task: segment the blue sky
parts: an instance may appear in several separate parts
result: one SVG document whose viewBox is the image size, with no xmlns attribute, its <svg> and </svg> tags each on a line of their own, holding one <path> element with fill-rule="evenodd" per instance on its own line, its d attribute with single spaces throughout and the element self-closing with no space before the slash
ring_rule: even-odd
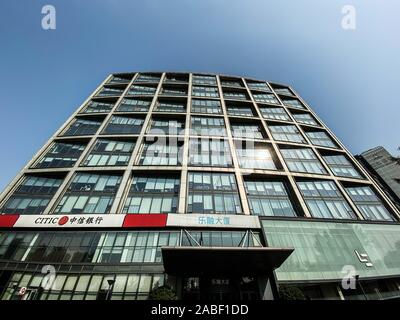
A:
<svg viewBox="0 0 400 320">
<path fill-rule="evenodd" d="M 400 84 L 400 44 L 398 32 L 400 28 L 400 0 L 346 0 L 342 1 L 300 0 L 259 1 L 245 0 L 150 0 L 143 1 L 121 0 L 96 1 L 90 0 L 39 1 L 33 0 L 1 0 L 0 5 L 0 145 L 0 191 L 4 188 L 24 165 L 102 80 L 108 73 L 121 71 L 160 70 L 199 71 L 241 75 L 291 84 L 349 149 L 353 154 L 378 145 L 383 145 L 394 154 L 398 154 L 400 130 L 399 122 L 400 108 L 398 96 Z M 41 28 L 41 8 L 47 4 L 55 5 L 57 15 L 57 30 L 46 31 Z M 341 29 L 342 7 L 349 4 L 356 7 L 357 26 L 355 30 Z"/>
</svg>

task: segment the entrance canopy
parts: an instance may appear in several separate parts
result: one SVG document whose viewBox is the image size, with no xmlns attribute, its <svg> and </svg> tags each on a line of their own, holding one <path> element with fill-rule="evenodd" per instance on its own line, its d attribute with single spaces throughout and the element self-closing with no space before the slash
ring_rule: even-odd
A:
<svg viewBox="0 0 400 320">
<path fill-rule="evenodd" d="M 215 275 L 219 274 L 224 275 L 264 275 L 277 268 L 287 259 L 294 250 L 293 248 L 255 247 L 214 247 L 191 246 L 187 247 L 161 247 L 165 271 L 169 274 L 174 275 L 206 275 L 210 274 Z"/>
</svg>

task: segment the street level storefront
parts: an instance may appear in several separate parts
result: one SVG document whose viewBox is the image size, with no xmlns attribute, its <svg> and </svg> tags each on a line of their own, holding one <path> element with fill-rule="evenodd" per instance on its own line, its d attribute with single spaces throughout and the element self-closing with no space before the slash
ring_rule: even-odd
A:
<svg viewBox="0 0 400 320">
<path fill-rule="evenodd" d="M 71 227 L 71 223 L 78 223 L 80 216 L 47 217 L 27 216 L 2 219 L 3 230 L 0 234 L 0 264 L 2 272 L 0 276 L 1 299 L 78 299 L 147 299 L 150 292 L 156 288 L 166 285 L 174 290 L 178 298 L 187 299 L 198 299 L 210 297 L 216 300 L 229 298 L 234 299 L 273 299 L 276 295 L 276 290 L 273 272 L 291 253 L 293 249 L 266 248 L 258 218 L 253 217 L 226 216 L 221 220 L 205 215 L 195 215 L 181 219 L 175 215 L 138 215 L 132 216 L 114 215 L 85 228 Z M 51 286 L 43 286 L 49 281 L 49 277 L 53 277 Z M 84 217 L 95 222 L 99 217 Z M 109 231 L 110 225 L 115 225 L 115 231 Z M 102 230 L 101 223 L 108 230 Z M 198 228 L 207 224 L 207 228 Z M 8 223 L 8 230 L 3 226 Z"/>
</svg>

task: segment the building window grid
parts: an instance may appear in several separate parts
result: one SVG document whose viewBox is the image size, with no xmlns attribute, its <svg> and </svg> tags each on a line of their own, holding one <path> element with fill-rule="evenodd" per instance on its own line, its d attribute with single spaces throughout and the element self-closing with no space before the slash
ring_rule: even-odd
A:
<svg viewBox="0 0 400 320">
<path fill-rule="evenodd" d="M 297 99 L 293 99 L 281 98 L 282 102 L 286 107 L 290 107 L 300 109 L 306 109 L 304 105 Z"/>
<path fill-rule="evenodd" d="M 279 181 L 250 181 L 246 180 L 245 185 L 251 214 L 263 216 L 278 216 L 295 217 L 296 213 L 288 194 L 284 183 Z"/>
<path fill-rule="evenodd" d="M 254 114 L 252 108 L 250 107 L 240 106 L 242 107 L 231 106 L 227 105 L 227 111 L 228 115 L 235 116 L 254 117 Z"/>
<path fill-rule="evenodd" d="M 323 158 L 327 164 L 334 174 L 334 175 L 342 177 L 347 177 L 361 179 L 363 178 L 359 173 L 357 170 L 349 160 L 343 155 L 325 155 L 327 156 L 323 156 Z"/>
<path fill-rule="evenodd" d="M 228 167 L 232 167 L 232 160 L 229 146 L 228 141 L 224 140 L 214 139 L 201 139 L 191 138 L 189 144 L 190 142 L 189 155 L 189 164 L 193 166 L 207 166 Z"/>
<path fill-rule="evenodd" d="M 96 141 L 96 142 L 90 153 L 80 166 L 126 166 L 128 163 L 135 144 L 134 142 L 122 141 L 116 140 L 100 139 Z"/>
<path fill-rule="evenodd" d="M 286 125 L 280 126 L 274 125 L 270 125 L 269 128 L 271 132 L 274 139 L 280 141 L 292 142 L 305 144 L 307 142 L 301 134 L 299 129 L 294 125 Z"/>
<path fill-rule="evenodd" d="M 305 133 L 306 135 L 310 140 L 313 145 L 326 147 L 333 148 L 339 148 L 336 144 L 329 136 L 325 131 L 306 131 Z"/>
<path fill-rule="evenodd" d="M 183 134 L 184 130 L 184 125 L 185 125 L 183 120 L 167 119 L 152 119 L 150 122 L 149 128 L 147 133 L 149 134 L 166 135 L 178 135 Z"/>
<path fill-rule="evenodd" d="M 136 82 L 159 82 L 161 78 L 161 76 L 157 75 L 139 74 L 139 76 L 133 81 Z"/>
<path fill-rule="evenodd" d="M 192 107 L 191 112 L 194 113 L 215 114 L 222 114 L 222 110 L 220 101 L 218 100 L 195 99 L 192 99 Z"/>
<path fill-rule="evenodd" d="M 261 110 L 261 106 L 259 109 Z M 83 119 L 79 119 L 77 120 L 81 120 Z M 306 134 L 308 135 L 307 132 Z M 89 120 L 88 122 L 90 122 Z M 85 120 L 84 119 L 84 121 L 85 121 Z M 335 147 L 336 147 L 336 146 L 335 145 Z"/>
<path fill-rule="evenodd" d="M 224 99 L 244 100 L 248 100 L 247 94 L 244 92 L 233 91 L 229 91 L 225 90 L 223 93 Z"/>
<path fill-rule="evenodd" d="M 215 76 L 197 75 L 193 75 L 192 77 L 192 81 L 193 85 L 210 85 L 215 86 L 217 85 L 217 81 Z"/>
<path fill-rule="evenodd" d="M 160 91 L 159 95 L 168 96 L 186 96 L 187 94 L 187 88 L 183 87 L 177 87 L 167 86 L 163 86 Z"/>
<path fill-rule="evenodd" d="M 201 117 L 191 116 L 191 135 L 199 135 L 222 136 L 226 136 L 226 131 L 224 123 L 224 119 L 221 117 Z"/>
<path fill-rule="evenodd" d="M 275 93 L 280 94 L 288 95 L 290 96 L 294 96 L 293 92 L 288 88 L 274 88 Z"/>
<path fill-rule="evenodd" d="M 143 145 L 141 154 L 139 160 L 139 165 L 160 166 L 177 166 L 181 164 L 182 156 L 182 144 L 180 143 L 169 144 L 168 141 L 162 141 L 162 143 L 152 142 L 145 142 Z"/>
<path fill-rule="evenodd" d="M 107 113 L 111 111 L 114 105 L 114 104 L 109 102 L 95 101 L 93 100 L 89 102 L 81 113 L 85 113 L 89 114 L 90 113 Z"/>
<path fill-rule="evenodd" d="M 267 84 L 268 83 L 262 82 L 251 82 L 247 81 L 247 86 L 252 90 L 258 90 L 262 91 L 271 92 L 271 90 Z"/>
<path fill-rule="evenodd" d="M 298 181 L 297 184 L 311 214 L 314 218 L 343 219 L 356 219 L 355 215 L 353 211 L 338 189 L 333 181 L 324 180 L 322 181 Z"/>
<path fill-rule="evenodd" d="M 0 212 L 7 214 L 42 214 L 49 202 L 60 186 L 63 180 L 58 178 L 50 178 L 35 176 L 26 176 L 23 181 L 12 194 L 0 210 Z"/>
<path fill-rule="evenodd" d="M 280 150 L 285 161 L 290 171 L 297 172 L 311 173 L 318 174 L 327 174 L 327 172 L 315 154 L 311 149 L 306 148 L 286 149 L 286 148 Z"/>
<path fill-rule="evenodd" d="M 147 100 L 124 98 L 120 104 L 119 105 L 116 111 L 119 112 L 148 112 L 151 104 L 151 101 Z"/>
<path fill-rule="evenodd" d="M 109 213 L 121 180 L 121 176 L 116 175 L 81 173 L 78 172 L 73 179 L 70 185 L 57 205 L 54 212 L 57 214 L 65 214 L 69 213 L 74 214 L 89 214 L 93 213 L 98 214 L 102 214 Z"/>
<path fill-rule="evenodd" d="M 231 80 L 221 80 L 221 85 L 224 86 L 235 87 L 242 88 L 244 87 L 242 82 L 238 80 L 239 81 Z"/>
<path fill-rule="evenodd" d="M 107 87 L 105 86 L 98 92 L 97 96 L 101 97 L 108 96 L 120 96 L 124 91 L 124 89 L 120 88 Z"/>
<path fill-rule="evenodd" d="M 144 119 L 142 118 L 123 116 L 119 116 L 113 115 L 110 120 L 109 122 L 103 131 L 102 134 L 139 134 L 141 130 L 142 126 L 144 122 Z"/>
<path fill-rule="evenodd" d="M 276 104 L 280 104 L 274 94 L 270 93 L 269 94 L 265 93 L 260 93 L 252 92 L 252 94 L 254 98 L 255 101 L 261 103 Z"/>
<path fill-rule="evenodd" d="M 154 95 L 156 91 L 157 87 L 153 86 L 133 85 L 132 86 L 129 90 L 127 95 Z"/>
<path fill-rule="evenodd" d="M 361 212 L 364 218 L 368 220 L 383 221 L 395 221 L 393 217 L 385 207 L 382 202 L 375 193 L 369 186 L 359 186 L 357 187 L 345 187 L 345 189 L 348 194 L 357 207 Z"/>
<path fill-rule="evenodd" d="M 205 97 L 218 98 L 219 96 L 218 88 L 216 87 L 210 87 L 194 85 L 192 87 L 192 96 L 197 97 Z"/>
<path fill-rule="evenodd" d="M 175 102 L 171 101 L 158 101 L 155 108 L 154 112 L 168 112 L 181 113 L 185 113 L 186 111 L 186 103 Z"/>
<path fill-rule="evenodd" d="M 123 77 L 117 76 L 112 76 L 112 78 L 107 82 L 111 84 L 116 83 L 116 84 L 121 83 L 129 83 L 131 81 L 131 77 L 128 79 Z"/>
<path fill-rule="evenodd" d="M 295 120 L 300 123 L 309 125 L 318 126 L 320 126 L 319 125 L 312 115 L 307 113 L 293 113 L 292 115 Z"/>
<path fill-rule="evenodd" d="M 174 213 L 177 211 L 180 179 L 172 176 L 154 177 L 150 177 L 142 175 L 134 176 L 132 182 L 128 196 L 123 209 L 123 213 L 132 214 L 170 213 Z"/>
<path fill-rule="evenodd" d="M 260 125 L 254 124 L 250 124 L 244 123 L 246 124 L 231 124 L 231 128 L 232 136 L 236 138 L 242 138 L 259 139 L 263 139 L 264 137 L 263 132 Z"/>
<path fill-rule="evenodd" d="M 242 213 L 242 210 L 237 189 L 235 175 L 228 173 L 216 173 L 194 172 L 189 172 L 188 197 L 187 213 L 225 214 L 235 214 Z"/>
<path fill-rule="evenodd" d="M 90 120 L 76 118 L 73 122 L 68 128 L 62 135 L 63 136 L 77 136 L 90 135 L 94 135 L 102 124 L 102 121 Z"/>
<path fill-rule="evenodd" d="M 273 170 L 277 170 L 277 167 L 274 161 L 270 148 L 266 146 L 255 146 L 246 148 L 242 148 L 237 145 L 236 148 L 236 152 L 238 159 L 240 167 L 244 169 L 254 169 Z"/>
<path fill-rule="evenodd" d="M 291 121 L 291 119 L 289 115 L 287 113 L 284 108 L 276 107 L 259 107 L 260 111 L 263 116 L 264 119 L 280 120 L 285 121 Z"/>
<path fill-rule="evenodd" d="M 53 142 L 51 146 L 47 152 L 39 160 L 33 167 L 36 168 L 51 168 L 72 167 L 77 161 L 84 150 L 87 144 L 73 143 Z"/>
</svg>

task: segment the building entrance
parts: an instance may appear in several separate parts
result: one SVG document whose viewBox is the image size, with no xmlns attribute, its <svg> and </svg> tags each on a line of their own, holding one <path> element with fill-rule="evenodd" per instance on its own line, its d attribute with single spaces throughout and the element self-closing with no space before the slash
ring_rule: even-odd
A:
<svg viewBox="0 0 400 320">
<path fill-rule="evenodd" d="M 255 300 L 259 299 L 259 288 L 255 277 L 223 277 L 203 276 L 201 277 L 192 277 L 183 279 L 183 287 L 182 298 L 185 300 L 192 300 L 190 301 L 199 300 L 221 301 L 244 300 Z"/>
</svg>

